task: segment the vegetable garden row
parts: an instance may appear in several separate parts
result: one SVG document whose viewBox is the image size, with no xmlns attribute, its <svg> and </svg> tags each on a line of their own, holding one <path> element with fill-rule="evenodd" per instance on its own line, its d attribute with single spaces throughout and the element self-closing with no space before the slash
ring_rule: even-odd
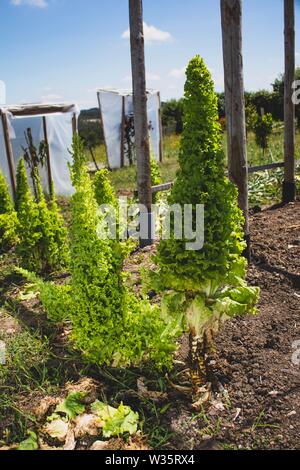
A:
<svg viewBox="0 0 300 470">
<path fill-rule="evenodd" d="M 59 324 L 67 321 L 71 323 L 71 346 L 80 351 L 88 363 L 118 368 L 147 367 L 164 373 L 172 369 L 174 354 L 178 346 L 178 341 L 185 331 L 189 334 L 190 353 L 189 357 L 191 401 L 197 410 L 213 398 L 215 381 L 206 359 L 214 350 L 214 338 L 225 321 L 239 315 L 255 314 L 259 293 L 259 288 L 247 286 L 245 279 L 247 262 L 242 255 L 245 245 L 243 238 L 243 216 L 237 204 L 237 190 L 224 174 L 224 154 L 221 146 L 222 136 L 217 114 L 217 101 L 210 74 L 201 58 L 197 56 L 188 64 L 184 103 L 185 123 L 179 154 L 180 168 L 169 199 L 169 204 L 205 204 L 205 242 L 202 251 L 185 251 L 185 240 L 177 240 L 173 231 L 169 240 L 163 240 L 159 243 L 154 261 L 156 267 L 154 272 L 148 272 L 143 282 L 142 295 L 136 295 L 128 288 L 122 267 L 133 246 L 133 241 L 103 239 L 98 236 L 98 226 L 106 215 L 97 208 L 104 204 L 118 205 L 118 201 L 108 179 L 106 170 L 100 170 L 92 180 L 87 170 L 83 145 L 79 138 L 75 136 L 72 150 L 73 162 L 70 168 L 72 182 L 76 191 L 71 200 L 71 221 L 69 231 L 65 226 L 54 195 L 47 199 L 42 190 L 37 166 L 31 169 L 33 192 L 29 186 L 24 159 L 20 160 L 17 173 L 17 194 L 14 206 L 4 179 L 1 179 L 1 246 L 3 251 L 13 248 L 19 263 L 14 270 L 35 288 L 49 321 Z M 50 274 L 64 270 L 70 273 L 65 282 L 57 284 L 46 279 Z M 149 301 L 149 291 L 159 300 L 154 303 Z"/>
<path fill-rule="evenodd" d="M 229 179 L 222 142 L 223 135 L 218 115 L 218 102 L 211 75 L 202 58 L 197 55 L 187 65 L 183 104 L 184 122 L 178 157 L 179 169 L 168 197 L 169 207 L 191 207 L 192 229 L 197 229 L 197 206 L 204 205 L 204 244 L 201 249 L 187 250 L 188 236 L 178 237 L 175 216 L 171 217 L 170 238 L 163 237 L 154 245 L 142 249 L 129 235 L 125 240 L 123 222 L 118 212 L 119 201 L 106 169 L 90 176 L 87 165 L 84 144 L 78 135 L 74 135 L 69 170 L 74 192 L 70 200 L 58 201 L 53 184 L 48 195 L 42 189 L 39 158 L 45 149 L 30 148 L 19 162 L 16 177 L 16 193 L 13 199 L 6 180 L 0 172 L 0 247 L 1 255 L 0 320 L 4 325 L 0 332 L 0 449 L 43 450 L 181 448 L 274 448 L 300 445 L 297 430 L 299 409 L 298 376 L 291 364 L 297 355 L 290 357 L 299 331 L 299 231 L 292 218 L 299 213 L 299 204 L 293 201 L 280 209 L 261 213 L 253 218 L 253 265 L 248 265 L 250 246 L 247 179 L 248 174 L 245 150 L 243 105 L 234 113 L 234 102 L 228 99 Z M 142 131 L 147 132 L 142 85 L 133 77 L 135 113 L 142 118 L 136 127 L 137 171 L 139 202 L 143 202 L 148 217 L 152 210 L 151 201 L 160 204 L 160 193 L 150 191 L 159 182 L 157 164 L 150 159 L 150 152 Z M 258 144 L 265 150 L 272 127 L 272 118 L 268 114 L 254 117 L 252 125 Z M 289 154 L 285 164 L 284 196 L 294 201 L 295 184 L 287 170 L 293 170 L 294 154 Z M 101 235 L 109 216 L 104 206 L 116 210 L 118 234 L 115 240 Z M 133 22 L 135 13 L 141 18 L 141 3 L 130 0 L 132 36 L 139 36 L 139 26 Z M 224 34 L 224 50 L 230 51 L 232 36 Z M 223 20 L 229 19 L 227 2 L 221 1 Z M 133 75 L 138 76 L 137 61 L 132 47 Z M 242 89 L 242 70 L 240 75 L 231 74 Z M 236 65 L 225 61 L 225 70 L 233 72 Z M 231 91 L 239 105 L 244 99 Z M 63 216 L 64 203 L 68 209 L 68 217 Z M 145 215 L 141 208 L 140 227 Z M 289 421 L 296 416 L 294 425 Z"/>
</svg>

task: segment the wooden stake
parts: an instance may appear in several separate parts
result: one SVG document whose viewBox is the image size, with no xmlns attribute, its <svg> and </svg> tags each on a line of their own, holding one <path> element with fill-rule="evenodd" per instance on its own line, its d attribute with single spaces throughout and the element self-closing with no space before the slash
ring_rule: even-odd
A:
<svg viewBox="0 0 300 470">
<path fill-rule="evenodd" d="M 250 260 L 250 238 L 248 204 L 248 176 L 246 142 L 245 106 L 244 91 L 243 64 L 242 45 L 242 4 L 241 0 L 221 0 L 222 31 L 223 39 L 223 50 L 225 81 L 225 94 L 226 116 L 228 140 L 228 161 L 229 177 L 234 184 L 238 187 L 239 194 L 238 198 L 239 206 L 244 213 L 245 223 L 244 227 L 245 239 L 247 243 L 247 248 L 244 255 Z"/>
<path fill-rule="evenodd" d="M 145 66 L 144 38 L 143 21 L 143 13 L 142 0 L 129 0 L 130 32 L 133 91 L 133 98 L 135 125 L 135 140 L 137 160 L 137 184 L 140 204 L 145 208 L 140 213 L 141 221 L 141 225 L 148 222 L 148 235 L 147 239 L 141 239 L 141 246 L 146 246 L 152 244 L 151 211 L 152 200 L 151 187 L 150 154 L 149 136 L 147 112 L 146 75 Z"/>
<path fill-rule="evenodd" d="M 100 93 L 98 91 L 97 95 L 99 108 L 100 116 L 100 127 L 101 125 L 103 135 L 105 148 L 107 161 L 108 168 L 111 169 L 110 167 L 108 153 L 107 143 L 105 133 L 102 110 L 100 97 Z"/>
<path fill-rule="evenodd" d="M 53 195 L 53 185 L 52 170 L 51 165 L 50 150 L 48 138 L 47 125 L 46 118 L 47 117 L 43 116 L 43 128 L 44 138 L 46 145 L 46 150 L 47 170 L 48 182 L 49 194 L 51 198 Z"/>
<path fill-rule="evenodd" d="M 77 134 L 77 118 L 76 113 L 74 113 L 72 119 L 72 128 L 73 136 L 76 136 Z"/>
<path fill-rule="evenodd" d="M 11 182 L 12 192 L 14 200 L 15 200 L 16 196 L 16 177 L 14 159 L 12 147 L 9 134 L 9 128 L 7 115 L 4 112 L 2 115 L 2 121 L 4 137 L 6 152 Z"/>
<path fill-rule="evenodd" d="M 284 133 L 284 154 L 285 164 L 283 190 L 283 202 L 285 203 L 294 202 L 296 194 L 295 173 L 295 106 L 292 99 L 293 91 L 292 85 L 295 79 L 295 7 L 294 0 L 284 0 L 285 44 L 285 65 L 284 88 L 284 124 L 285 128 Z"/>
<path fill-rule="evenodd" d="M 123 168 L 125 163 L 124 158 L 124 148 L 125 130 L 125 96 L 122 96 L 122 110 L 121 129 L 121 139 L 120 158 L 120 162 L 121 168 Z"/>
<path fill-rule="evenodd" d="M 161 99 L 160 92 L 158 92 L 159 107 L 158 111 L 159 117 L 159 130 L 160 134 L 159 139 L 159 161 L 162 162 L 163 160 L 163 129 L 162 124 L 161 105 Z"/>
</svg>

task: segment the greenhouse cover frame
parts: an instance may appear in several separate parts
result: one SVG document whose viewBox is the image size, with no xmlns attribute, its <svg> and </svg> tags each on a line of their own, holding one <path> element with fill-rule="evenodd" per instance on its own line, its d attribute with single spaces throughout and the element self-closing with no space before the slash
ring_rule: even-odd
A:
<svg viewBox="0 0 300 470">
<path fill-rule="evenodd" d="M 48 136 L 47 117 L 58 115 L 72 114 L 71 124 L 72 126 L 72 135 L 77 134 L 77 117 L 79 113 L 78 108 L 76 104 L 62 103 L 57 103 L 45 104 L 6 105 L 0 107 L 0 116 L 2 123 L 4 144 L 10 179 L 13 198 L 15 198 L 16 192 L 16 176 L 15 159 L 12 145 L 13 133 L 11 123 L 12 119 L 42 117 L 43 137 L 47 145 L 46 160 L 48 189 L 50 194 L 51 192 L 53 182 L 51 160 L 51 153 Z"/>
<path fill-rule="evenodd" d="M 124 136 L 124 129 L 126 109 L 130 109 L 133 114 L 133 96 L 132 91 L 115 89 L 97 89 L 97 96 L 100 115 L 101 124 L 103 131 L 104 141 L 108 164 L 110 169 L 115 169 L 124 167 L 126 163 L 125 161 L 123 140 Z M 148 118 L 151 114 L 155 121 L 155 128 L 150 134 L 150 141 L 154 147 L 153 152 L 157 161 L 162 162 L 163 158 L 163 137 L 161 113 L 161 99 L 159 90 L 147 89 L 148 109 Z M 149 98 L 156 99 L 156 106 L 153 101 L 152 107 Z M 104 97 L 113 102 L 104 103 L 103 101 Z"/>
</svg>

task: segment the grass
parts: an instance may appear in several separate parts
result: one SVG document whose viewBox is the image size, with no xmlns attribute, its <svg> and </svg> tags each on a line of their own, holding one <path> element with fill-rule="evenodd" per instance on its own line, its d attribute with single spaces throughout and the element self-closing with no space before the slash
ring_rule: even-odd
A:
<svg viewBox="0 0 300 470">
<path fill-rule="evenodd" d="M 0 364 L 0 445 L 17 443 L 26 438 L 27 430 L 36 425 L 36 419 L 23 403 L 29 400 L 33 401 L 31 397 L 37 394 L 45 396 L 57 390 L 67 381 L 80 375 L 81 367 L 81 357 L 69 348 L 62 349 L 58 341 L 58 328 L 46 321 L 45 316 L 38 301 L 27 295 L 23 279 L 14 273 L 14 264 L 18 264 L 11 254 L 0 256 L 0 339 L 5 345 L 5 364 Z M 74 364 L 77 369 L 74 373 Z"/>
<path fill-rule="evenodd" d="M 147 443 L 154 448 L 160 448 L 167 445 L 171 437 L 171 433 L 163 424 L 164 415 L 172 403 L 159 403 L 141 394 L 137 387 L 137 380 L 142 375 L 147 384 L 154 385 L 158 384 L 162 392 L 166 390 L 165 378 L 149 370 L 126 370 L 112 369 L 89 364 L 81 357 L 80 352 L 74 350 L 71 343 L 66 343 L 61 334 L 68 331 L 65 327 L 48 322 L 38 299 L 30 297 L 22 278 L 14 273 L 14 262 L 9 255 L 0 257 L 0 319 L 6 319 L 6 326 L 0 327 L 0 341 L 4 341 L 6 346 L 6 363 L 0 366 L 0 446 L 17 444 L 25 440 L 29 431 L 38 431 L 41 426 L 41 422 L 32 409 L 45 397 L 61 394 L 68 382 L 75 382 L 84 377 L 91 377 L 101 384 L 101 393 L 103 400 L 117 407 L 122 401 L 140 414 L 142 432 L 147 436 Z M 17 330 L 12 332 L 12 325 Z"/>
<path fill-rule="evenodd" d="M 107 165 L 107 161 L 105 145 L 103 144 L 98 146 L 97 146 L 94 152 L 94 155 L 96 160 L 100 165 L 101 166 L 105 166 Z M 93 162 L 93 160 L 90 151 L 86 149 L 85 153 L 87 161 L 92 162 Z"/>
<path fill-rule="evenodd" d="M 15 443 L 23 438 L 29 426 L 35 422 L 35 418 L 19 407 L 20 398 L 32 391 L 40 390 L 45 393 L 48 387 L 47 374 L 47 363 L 49 359 L 48 340 L 42 337 L 36 332 L 31 332 L 27 327 L 22 327 L 22 331 L 12 337 L 6 337 L 1 331 L 0 338 L 6 345 L 6 365 L 0 365 L 0 437 L 6 442 Z"/>
</svg>

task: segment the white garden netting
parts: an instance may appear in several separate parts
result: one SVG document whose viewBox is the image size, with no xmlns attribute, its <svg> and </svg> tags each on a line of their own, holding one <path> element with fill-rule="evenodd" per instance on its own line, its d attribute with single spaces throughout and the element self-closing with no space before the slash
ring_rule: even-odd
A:
<svg viewBox="0 0 300 470">
<path fill-rule="evenodd" d="M 99 107 L 101 112 L 104 135 L 109 166 L 112 170 L 122 167 L 122 153 L 121 149 L 122 137 L 122 130 L 123 96 L 125 103 L 124 115 L 128 116 L 133 114 L 133 100 L 132 93 L 124 91 L 106 90 L 97 91 Z M 160 144 L 161 140 L 160 107 L 160 96 L 158 91 L 147 90 L 147 105 L 151 153 L 157 161 L 161 161 L 161 153 Z M 128 166 L 129 162 L 125 153 L 124 164 Z"/>
<path fill-rule="evenodd" d="M 71 156 L 69 150 L 71 149 L 73 133 L 72 128 L 72 119 L 74 114 L 78 114 L 77 106 L 73 106 L 68 113 L 55 113 L 45 115 L 46 120 L 50 157 L 52 176 L 56 194 L 63 196 L 69 196 L 73 194 L 74 190 L 71 183 L 68 165 L 71 161 Z M 9 112 L 9 107 L 0 108 L 1 113 L 6 113 L 9 124 L 10 137 L 13 153 L 15 168 L 17 168 L 18 163 L 24 154 L 23 148 L 27 147 L 25 136 L 26 130 L 30 127 L 34 145 L 38 148 L 41 141 L 44 140 L 43 119 L 43 114 L 32 117 L 27 116 L 17 117 Z M 11 182 L 5 145 L 3 127 L 0 120 L 0 168 L 6 178 L 10 186 Z M 48 193 L 47 167 L 40 168 L 43 189 Z"/>
</svg>

